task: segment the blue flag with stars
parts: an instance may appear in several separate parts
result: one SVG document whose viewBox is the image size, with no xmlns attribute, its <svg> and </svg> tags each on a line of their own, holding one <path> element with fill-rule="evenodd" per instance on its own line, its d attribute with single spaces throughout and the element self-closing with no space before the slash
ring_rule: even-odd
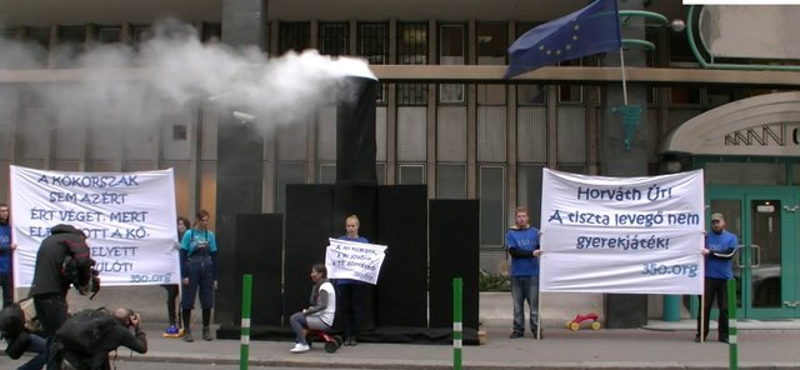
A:
<svg viewBox="0 0 800 370">
<path fill-rule="evenodd" d="M 581 57 L 620 49 L 621 43 L 617 0 L 596 0 L 584 8 L 530 30 L 517 39 L 509 48 L 510 62 L 504 78 L 510 78 L 541 67 L 554 64 L 566 60 L 576 59 Z"/>
</svg>

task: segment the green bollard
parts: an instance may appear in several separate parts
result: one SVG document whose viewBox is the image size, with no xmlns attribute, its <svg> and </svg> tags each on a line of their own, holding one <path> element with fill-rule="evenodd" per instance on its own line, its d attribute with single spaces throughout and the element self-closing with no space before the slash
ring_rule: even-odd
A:
<svg viewBox="0 0 800 370">
<path fill-rule="evenodd" d="M 729 316 L 728 320 L 729 324 L 729 365 L 731 370 L 738 370 L 738 336 L 737 311 L 736 282 L 735 278 L 727 281 L 728 307 Z"/>
<path fill-rule="evenodd" d="M 252 275 L 246 273 L 243 277 L 242 302 L 242 308 L 241 331 L 240 340 L 241 344 L 240 357 L 240 370 L 247 370 L 249 365 L 249 354 L 250 332 L 251 303 L 252 301 L 251 297 L 252 287 Z"/>
<path fill-rule="evenodd" d="M 462 312 L 462 295 L 463 283 L 461 278 L 454 278 L 453 281 L 453 351 L 453 370 L 462 370 L 462 347 L 463 335 Z"/>
<path fill-rule="evenodd" d="M 681 300 L 682 296 L 678 295 L 663 295 L 663 320 L 666 322 L 676 322 L 680 321 L 680 310 Z"/>
</svg>

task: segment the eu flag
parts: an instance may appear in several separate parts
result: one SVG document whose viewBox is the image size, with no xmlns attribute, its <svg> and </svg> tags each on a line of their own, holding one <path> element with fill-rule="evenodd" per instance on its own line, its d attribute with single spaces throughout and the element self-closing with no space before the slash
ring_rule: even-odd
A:
<svg viewBox="0 0 800 370">
<path fill-rule="evenodd" d="M 572 13 L 534 28 L 525 33 L 512 44 L 508 50 L 511 60 L 504 78 L 510 78 L 541 67 L 554 64 L 566 60 L 576 59 L 584 56 L 607 52 L 620 49 L 621 44 L 617 0 L 596 0 L 588 6 Z"/>
</svg>

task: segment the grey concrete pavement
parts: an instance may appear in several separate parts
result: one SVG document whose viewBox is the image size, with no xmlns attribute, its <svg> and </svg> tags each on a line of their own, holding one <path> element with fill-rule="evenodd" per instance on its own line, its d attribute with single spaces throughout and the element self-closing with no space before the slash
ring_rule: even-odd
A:
<svg viewBox="0 0 800 370">
<path fill-rule="evenodd" d="M 699 344 L 693 342 L 694 330 L 645 329 L 583 330 L 574 332 L 566 329 L 547 329 L 544 340 L 538 341 L 531 338 L 509 339 L 506 325 L 491 324 L 483 328 L 487 333 L 488 343 L 480 346 L 466 346 L 463 350 L 463 364 L 466 369 L 662 369 L 728 369 L 728 345 L 715 341 Z M 355 369 L 395 368 L 400 369 L 446 369 L 452 367 L 453 348 L 445 345 L 426 345 L 361 343 L 354 347 L 343 347 L 334 354 L 328 354 L 318 344 L 309 353 L 293 354 L 288 351 L 294 343 L 277 341 L 253 341 L 250 345 L 250 363 L 255 366 L 329 367 Z M 239 362 L 240 342 L 232 340 L 199 341 L 187 344 L 180 339 L 162 339 L 157 328 L 148 327 L 150 350 L 146 355 L 131 354 L 127 349 L 119 352 L 124 360 L 194 363 L 234 364 Z M 800 369 L 800 330 L 743 330 L 740 335 L 739 352 L 740 369 Z M 690 326 L 693 322 L 681 322 L 682 326 Z M 709 338 L 715 338 L 716 333 L 712 331 Z"/>
<path fill-rule="evenodd" d="M 679 328 L 692 326 L 693 322 L 680 322 L 677 329 L 662 328 L 658 330 L 638 329 L 610 329 L 573 331 L 555 328 L 545 330 L 545 339 L 538 341 L 528 337 L 510 340 L 506 323 L 490 322 L 483 328 L 487 333 L 488 343 L 480 346 L 466 346 L 463 350 L 464 369 L 556 369 L 560 370 L 587 369 L 728 369 L 728 345 L 714 341 L 700 344 L 693 342 L 694 331 Z M 288 351 L 294 343 L 286 341 L 253 341 L 250 345 L 250 365 L 255 366 L 358 369 L 452 369 L 452 347 L 445 345 L 424 345 L 373 343 L 362 343 L 354 347 L 343 347 L 335 354 L 328 354 L 317 344 L 309 353 L 293 354 Z M 241 344 L 234 340 L 197 341 L 193 343 L 186 343 L 179 339 L 161 338 L 161 323 L 151 323 L 146 326 L 149 342 L 149 352 L 143 356 L 122 348 L 118 354 L 119 361 L 137 361 L 213 365 L 229 365 L 238 363 Z M 740 337 L 739 354 L 740 369 L 800 369 L 800 330 L 751 330 L 742 330 Z M 5 357 L 0 363 L 2 367 L 19 365 Z M 709 338 L 715 338 L 716 333 L 712 331 Z"/>
<path fill-rule="evenodd" d="M 560 369 L 728 369 L 728 345 L 714 341 L 716 323 L 712 321 L 711 341 L 701 344 L 693 343 L 695 321 L 667 322 L 652 320 L 642 329 L 613 329 L 569 331 L 564 326 L 565 319 L 574 316 L 579 307 L 592 307 L 586 302 L 577 303 L 575 309 L 567 312 L 556 312 L 554 308 L 544 310 L 544 316 L 551 318 L 546 323 L 545 339 L 538 342 L 529 336 L 516 340 L 509 339 L 511 318 L 510 297 L 506 294 L 481 294 L 480 319 L 487 334 L 488 343 L 480 346 L 466 346 L 463 350 L 464 369 Z M 288 352 L 294 343 L 286 341 L 252 341 L 250 347 L 250 364 L 254 366 L 359 369 L 452 369 L 452 347 L 445 345 L 427 345 L 362 343 L 355 347 L 342 347 L 336 354 L 328 354 L 318 345 L 308 353 L 296 355 Z M 204 368 L 213 364 L 238 364 L 241 343 L 234 340 L 199 341 L 186 343 L 179 339 L 164 339 L 160 333 L 165 327 L 164 290 L 159 287 L 146 287 L 131 294 L 130 290 L 106 291 L 102 299 L 89 302 L 83 297 L 74 297 L 84 302 L 70 306 L 75 309 L 83 306 L 122 305 L 135 307 L 145 318 L 150 350 L 145 356 L 123 349 L 119 351 L 119 359 L 125 363 L 143 361 L 194 364 Z M 739 361 L 741 369 L 800 369 L 800 320 L 777 320 L 773 321 L 741 320 L 740 325 Z M 11 369 L 21 364 L 4 357 L 0 361 L 0 369 Z M 199 323 L 195 322 L 193 328 L 198 329 Z"/>
</svg>

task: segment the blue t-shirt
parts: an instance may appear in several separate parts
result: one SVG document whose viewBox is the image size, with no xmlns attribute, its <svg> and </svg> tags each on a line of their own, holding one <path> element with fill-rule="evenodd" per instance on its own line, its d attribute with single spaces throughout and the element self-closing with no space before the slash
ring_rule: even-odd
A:
<svg viewBox="0 0 800 370">
<path fill-rule="evenodd" d="M 539 238 L 540 234 L 538 229 L 534 227 L 530 227 L 525 229 L 508 229 L 506 236 L 506 246 L 509 250 L 516 249 L 530 254 L 532 258 L 513 258 L 511 264 L 511 277 L 535 276 L 539 276 L 539 259 L 532 256 L 533 251 L 539 249 Z"/>
<path fill-rule="evenodd" d="M 738 239 L 736 235 L 725 230 L 718 234 L 713 232 L 706 233 L 706 248 L 712 253 L 717 252 L 723 254 L 728 254 L 733 252 L 738 245 Z M 710 254 L 705 257 L 705 278 L 722 279 L 728 280 L 733 279 L 732 264 L 732 259 L 716 258 Z"/>
<path fill-rule="evenodd" d="M 193 228 L 185 233 L 180 247 L 186 252 L 187 257 L 193 257 L 199 254 L 205 254 L 209 255 L 217 252 L 217 246 L 214 234 L 213 232 L 206 230 L 201 230 Z"/>
<path fill-rule="evenodd" d="M 357 280 L 347 279 L 336 279 L 336 285 L 358 284 L 365 285 L 368 284 Z M 364 243 L 369 243 L 366 238 L 360 236 L 356 238 L 351 238 L 346 235 L 340 237 L 337 239 L 342 240 Z"/>
<path fill-rule="evenodd" d="M 11 251 L 10 247 L 11 241 L 11 229 L 9 224 L 0 224 L 0 274 L 9 274 L 11 270 Z"/>
</svg>

